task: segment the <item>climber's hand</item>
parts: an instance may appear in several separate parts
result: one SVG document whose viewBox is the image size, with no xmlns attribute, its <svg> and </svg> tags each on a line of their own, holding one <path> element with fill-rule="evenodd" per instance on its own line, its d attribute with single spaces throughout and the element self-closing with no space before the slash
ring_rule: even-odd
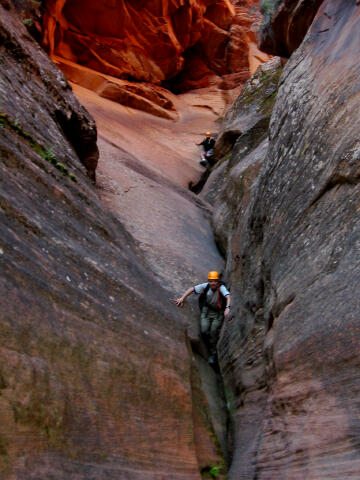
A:
<svg viewBox="0 0 360 480">
<path fill-rule="evenodd" d="M 184 299 L 182 297 L 178 299 L 176 299 L 174 300 L 175 304 L 179 307 L 183 307 L 184 303 Z"/>
</svg>

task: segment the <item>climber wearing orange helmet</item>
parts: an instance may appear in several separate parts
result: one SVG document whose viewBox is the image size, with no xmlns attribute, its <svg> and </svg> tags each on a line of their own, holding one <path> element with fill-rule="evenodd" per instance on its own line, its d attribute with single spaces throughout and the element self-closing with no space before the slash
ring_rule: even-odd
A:
<svg viewBox="0 0 360 480">
<path fill-rule="evenodd" d="M 182 307 L 186 298 L 193 293 L 200 294 L 199 303 L 201 314 L 200 322 L 201 332 L 209 346 L 211 356 L 208 362 L 213 363 L 216 357 L 216 347 L 219 331 L 224 318 L 228 316 L 230 311 L 231 297 L 230 292 L 220 280 L 220 276 L 218 272 L 214 271 L 210 271 L 208 275 L 208 282 L 191 287 L 178 299 L 174 301 L 178 307 Z"/>
<path fill-rule="evenodd" d="M 211 149 L 213 149 L 216 142 L 215 138 L 216 138 L 217 135 L 215 134 L 211 134 L 211 132 L 206 132 L 206 136 L 202 141 L 202 142 L 196 145 L 200 146 L 204 146 L 203 147 L 205 153 Z"/>
</svg>

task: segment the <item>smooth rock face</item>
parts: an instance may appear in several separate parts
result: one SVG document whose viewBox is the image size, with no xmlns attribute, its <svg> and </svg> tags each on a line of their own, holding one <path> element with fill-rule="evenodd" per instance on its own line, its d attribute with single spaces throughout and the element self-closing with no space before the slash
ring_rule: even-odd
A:
<svg viewBox="0 0 360 480">
<path fill-rule="evenodd" d="M 46 0 L 43 21 L 43 43 L 51 54 L 109 75 L 128 80 L 134 80 L 156 84 L 161 84 L 172 79 L 172 88 L 184 90 L 208 86 L 212 78 L 229 74 L 234 75 L 223 87 L 232 88 L 244 82 L 260 63 L 264 60 L 264 54 L 258 51 L 256 47 L 255 32 L 261 16 L 255 1 L 240 2 L 242 6 L 233 5 L 230 0 L 219 0 L 173 1 L 163 0 L 139 2 L 124 0 L 115 0 L 110 2 L 86 1 Z"/>
<path fill-rule="evenodd" d="M 176 99 L 177 108 L 181 114 L 181 123 L 154 117 L 146 113 L 134 110 L 130 115 L 126 108 L 120 105 L 115 109 L 112 103 L 99 97 L 92 92 L 75 86 L 74 91 L 94 117 L 98 125 L 100 158 L 97 174 L 97 190 L 104 204 L 121 222 L 134 237 L 143 251 L 147 261 L 168 292 L 168 299 L 181 294 L 191 285 L 206 279 L 210 264 L 215 269 L 223 270 L 223 263 L 215 244 L 210 224 L 211 207 L 187 190 L 188 182 L 201 168 L 197 154 L 197 144 L 202 137 L 190 131 L 197 125 L 195 116 L 198 109 L 188 108 L 180 99 Z M 200 122 L 217 117 L 207 111 L 198 113 Z"/>
<path fill-rule="evenodd" d="M 271 119 L 269 148 L 259 177 L 250 190 L 243 217 L 234 221 L 227 268 L 233 294 L 233 316 L 225 324 L 219 344 L 219 356 L 234 423 L 233 459 L 229 479 L 289 480 L 357 479 L 360 471 L 359 442 L 359 316 L 360 248 L 359 201 L 360 147 L 358 134 L 360 126 L 359 53 L 360 10 L 356 1 L 325 0 L 303 43 L 290 59 L 285 68 Z"/>
<path fill-rule="evenodd" d="M 162 288 L 138 244 L 109 209 L 101 201 L 86 173 L 94 175 L 98 154 L 94 121 L 73 95 L 64 77 L 32 39 L 7 2 L 0 2 L 1 61 L 0 66 L 0 217 L 0 476 L 5 479 L 34 480 L 49 478 L 87 480 L 116 479 L 200 479 L 199 469 L 221 463 L 222 457 L 214 439 L 214 430 L 221 434 L 221 427 L 212 421 L 212 407 L 208 404 L 202 383 L 209 374 L 199 372 L 185 337 L 188 313 L 177 309 L 170 301 L 169 292 Z M 203 230 L 211 230 L 203 217 Z M 199 214 L 195 201 L 192 210 Z"/>
<path fill-rule="evenodd" d="M 188 162 L 176 162 L 190 148 L 174 149 L 166 165 L 177 188 L 153 171 L 161 166 L 164 147 L 156 138 L 160 122 L 169 134 L 168 145 L 180 143 L 167 117 L 132 111 L 118 123 L 125 107 L 109 101 L 87 90 L 83 95 L 102 123 L 99 146 L 108 163 L 100 172 L 97 193 L 85 173 L 93 177 L 97 161 L 96 132 L 91 116 L 76 102 L 63 77 L 30 40 L 21 22 L 14 21 L 8 0 L 1 0 L 0 125 L 0 272 L 0 473 L 5 480 L 73 479 L 192 480 L 222 461 L 214 433 L 224 450 L 226 441 L 224 408 L 220 398 L 214 403 L 214 373 L 193 348 L 199 340 L 195 321 L 185 333 L 189 317 L 195 318 L 194 309 L 176 310 L 170 301 L 170 293 L 205 271 L 205 255 L 212 252 L 212 261 L 222 263 L 214 247 L 207 221 L 209 206 L 182 190 L 188 179 Z M 237 143 L 230 162 L 228 189 L 224 188 L 215 218 L 219 242 L 228 253 L 227 274 L 233 293 L 232 317 L 224 324 L 218 350 L 232 421 L 232 464 L 229 479 L 285 480 L 358 479 L 359 313 L 359 132 L 359 8 L 354 1 L 325 0 L 306 40 L 286 66 L 270 127 L 270 141 Z M 172 241 L 180 210 L 184 227 L 176 250 L 178 271 L 169 260 L 170 247 L 157 264 L 158 253 Z M 128 133 L 139 117 L 152 140 L 150 152 Z M 192 133 L 199 125 L 191 108 L 184 117 L 178 108 L 180 122 Z M 129 211 L 111 209 L 128 194 Z M 146 245 L 146 231 L 152 221 L 156 236 Z M 217 198 L 216 181 L 203 198 Z M 216 14 L 221 29 L 226 27 L 226 16 Z M 134 223 L 137 207 L 141 207 L 141 225 Z M 184 241 L 192 231 L 190 256 Z M 131 152 L 120 150 L 125 143 L 131 143 Z M 225 215 L 225 202 L 235 221 Z M 166 202 L 172 212 L 164 216 Z M 110 85 L 112 96 L 120 93 Z M 243 146 L 252 151 L 244 157 Z"/>
<path fill-rule="evenodd" d="M 263 21 L 259 33 L 259 47 L 262 51 L 272 55 L 284 57 L 288 58 L 301 43 L 307 32 L 323 0 L 264 0 L 262 5 Z"/>
</svg>

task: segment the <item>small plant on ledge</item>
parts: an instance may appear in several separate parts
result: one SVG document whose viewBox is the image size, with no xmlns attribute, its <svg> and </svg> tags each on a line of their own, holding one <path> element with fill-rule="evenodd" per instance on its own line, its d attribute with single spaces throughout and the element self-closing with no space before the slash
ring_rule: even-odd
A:
<svg viewBox="0 0 360 480">
<path fill-rule="evenodd" d="M 219 465 L 211 466 L 207 466 L 202 468 L 201 471 L 201 475 L 203 479 L 215 479 L 219 478 L 221 474 L 225 473 L 226 469 L 223 464 L 217 464 Z"/>
</svg>

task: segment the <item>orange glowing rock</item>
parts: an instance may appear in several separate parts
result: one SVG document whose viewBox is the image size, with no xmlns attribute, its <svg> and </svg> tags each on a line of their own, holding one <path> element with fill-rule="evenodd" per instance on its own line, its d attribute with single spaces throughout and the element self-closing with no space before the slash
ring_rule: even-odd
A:
<svg viewBox="0 0 360 480">
<path fill-rule="evenodd" d="M 145 82 L 173 87 L 181 90 L 209 85 L 212 79 L 229 75 L 237 82 L 246 80 L 254 69 L 253 64 L 255 39 L 254 24 L 259 24 L 260 15 L 257 1 L 241 2 L 242 6 L 236 6 L 237 1 L 223 0 L 109 0 L 102 2 L 91 0 L 80 0 L 73 2 L 62 0 L 48 0 L 44 15 L 43 42 L 50 54 L 124 80 Z"/>
</svg>

